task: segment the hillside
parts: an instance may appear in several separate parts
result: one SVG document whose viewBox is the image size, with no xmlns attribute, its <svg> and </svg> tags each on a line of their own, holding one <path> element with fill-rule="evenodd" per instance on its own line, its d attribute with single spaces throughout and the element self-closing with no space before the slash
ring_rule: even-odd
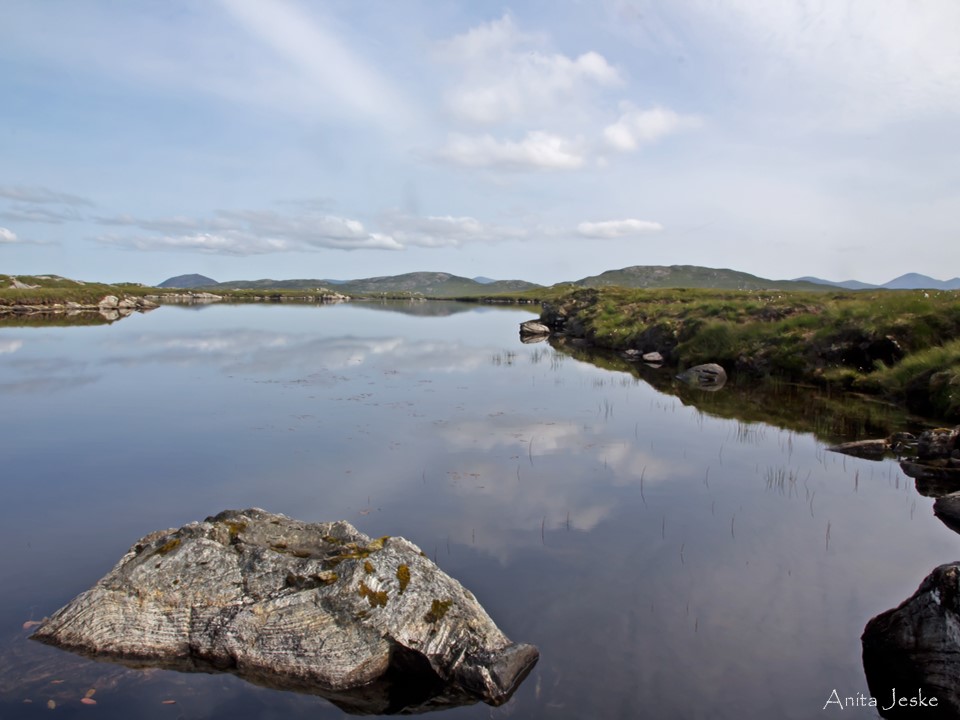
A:
<svg viewBox="0 0 960 720">
<path fill-rule="evenodd" d="M 726 269 L 717 269 L 686 265 L 675 265 L 671 266 L 635 266 L 609 271 L 572 282 L 573 285 L 581 287 L 617 287 L 642 289 L 669 288 L 692 288 L 726 290 L 777 290 L 824 291 L 830 288 L 811 282 L 765 279 L 747 273 Z"/>
<path fill-rule="evenodd" d="M 385 294 L 398 293 L 440 297 L 459 297 L 489 295 L 535 289 L 542 286 L 521 280 L 501 280 L 484 283 L 471 279 L 440 272 L 416 272 L 393 276 L 377 277 L 347 281 L 337 288 L 341 291 L 354 294 Z"/>
<path fill-rule="evenodd" d="M 182 275 L 170 278 L 155 286 L 161 288 L 191 289 L 212 286 L 217 284 L 216 280 L 200 274 L 190 274 L 186 275 Z"/>
<path fill-rule="evenodd" d="M 960 289 L 960 278 L 956 277 L 950 280 L 944 281 L 937 280 L 928 276 L 916 273 L 907 273 L 896 278 L 886 283 L 882 287 L 889 289 L 924 289 L 947 290 L 955 290 Z"/>
<path fill-rule="evenodd" d="M 507 280 L 471 279 L 441 272 L 415 272 L 394 276 L 383 276 L 350 280 L 314 279 L 297 279 L 281 280 L 267 279 L 218 282 L 201 275 L 182 275 L 166 280 L 158 286 L 208 290 L 214 292 L 232 290 L 307 290 L 314 291 L 335 286 L 338 292 L 351 295 L 422 295 L 428 297 L 467 297 L 497 294 L 535 289 L 542 286 L 520 280 Z"/>
<path fill-rule="evenodd" d="M 794 279 L 795 282 L 805 282 L 812 283 L 834 287 L 851 290 L 858 290 L 879 289 L 879 286 L 854 280 L 836 281 L 832 281 L 810 276 L 799 277 Z"/>
<path fill-rule="evenodd" d="M 837 281 L 830 281 L 815 277 L 805 277 L 797 278 L 796 281 L 805 281 L 847 289 L 856 290 L 891 289 L 913 289 L 956 290 L 960 289 L 960 278 L 956 277 L 950 280 L 943 281 L 918 273 L 907 273 L 891 280 L 881 285 L 873 285 L 855 280 Z"/>
</svg>

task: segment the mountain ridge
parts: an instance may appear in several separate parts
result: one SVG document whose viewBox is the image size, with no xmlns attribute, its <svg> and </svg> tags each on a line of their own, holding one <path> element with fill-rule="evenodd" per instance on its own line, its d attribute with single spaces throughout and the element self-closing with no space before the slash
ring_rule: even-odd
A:
<svg viewBox="0 0 960 720">
<path fill-rule="evenodd" d="M 774 280 L 727 268 L 712 268 L 690 265 L 635 265 L 561 283 L 581 287 L 676 288 L 734 289 L 745 290 L 802 290 L 822 292 L 834 288 L 854 290 L 902 289 L 960 290 L 960 278 L 942 281 L 917 273 L 906 273 L 882 285 L 876 285 L 855 280 L 835 281 L 809 276 L 785 280 Z M 158 287 L 208 290 L 263 289 L 325 290 L 332 286 L 342 293 L 371 295 L 396 293 L 443 297 L 491 295 L 537 289 L 545 286 L 522 280 L 494 280 L 481 276 L 468 278 L 444 272 L 420 271 L 396 275 L 378 276 L 347 280 L 321 279 L 294 279 L 282 280 L 266 279 L 219 282 L 200 274 L 179 275 L 163 281 Z"/>
</svg>

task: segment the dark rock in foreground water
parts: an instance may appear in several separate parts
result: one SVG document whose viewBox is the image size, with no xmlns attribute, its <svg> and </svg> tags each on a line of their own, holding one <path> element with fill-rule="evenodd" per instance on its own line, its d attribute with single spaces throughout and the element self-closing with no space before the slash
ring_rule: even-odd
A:
<svg viewBox="0 0 960 720">
<path fill-rule="evenodd" d="M 322 695 L 350 713 L 419 712 L 482 701 L 498 706 L 507 700 L 539 658 L 534 646 L 513 643 L 499 630 L 470 592 L 431 563 L 416 546 L 401 537 L 372 540 L 345 522 L 308 524 L 257 509 L 224 512 L 203 522 L 147 535 L 132 547 L 111 572 L 56 613 L 33 635 L 34 639 L 100 659 L 187 671 L 229 671 L 258 684 Z"/>
<path fill-rule="evenodd" d="M 960 672 L 960 561 L 938 567 L 925 579 L 913 595 L 896 608 L 882 613 L 868 622 L 862 637 L 864 667 L 872 697 L 877 698 L 883 717 L 957 718 L 960 714 L 960 686 L 957 682 Z M 884 712 L 883 707 L 891 704 L 895 692 L 897 697 L 922 695 L 927 698 L 937 698 L 934 706 L 895 706 Z"/>
</svg>

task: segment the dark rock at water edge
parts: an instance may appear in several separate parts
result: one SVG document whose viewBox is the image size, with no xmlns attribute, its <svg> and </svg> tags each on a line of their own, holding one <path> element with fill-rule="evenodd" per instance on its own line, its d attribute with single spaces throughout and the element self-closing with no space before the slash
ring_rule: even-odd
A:
<svg viewBox="0 0 960 720">
<path fill-rule="evenodd" d="M 155 532 L 138 541 L 107 575 L 52 616 L 34 633 L 33 639 L 86 655 L 133 665 L 189 671 L 226 671 L 265 686 L 319 694 L 351 713 L 419 712 L 482 701 L 497 706 L 508 699 L 539 658 L 535 647 L 511 642 L 495 625 L 472 594 L 430 562 L 417 546 L 400 537 L 371 539 L 345 522 L 308 524 L 257 509 L 229 511 L 179 529 Z"/>
<path fill-rule="evenodd" d="M 960 636 L 960 562 L 954 562 L 937 568 L 923 580 L 916 592 L 898 607 L 880 614 L 867 623 L 862 638 L 864 668 L 871 694 L 878 700 L 883 717 L 957 718 L 960 714 Z M 891 704 L 894 691 L 900 697 L 921 694 L 927 698 L 937 698 L 935 707 L 894 707 L 887 711 L 881 709 Z"/>
<path fill-rule="evenodd" d="M 960 492 L 953 492 L 936 498 L 934 505 L 934 514 L 948 527 L 956 532 L 960 533 Z"/>
</svg>

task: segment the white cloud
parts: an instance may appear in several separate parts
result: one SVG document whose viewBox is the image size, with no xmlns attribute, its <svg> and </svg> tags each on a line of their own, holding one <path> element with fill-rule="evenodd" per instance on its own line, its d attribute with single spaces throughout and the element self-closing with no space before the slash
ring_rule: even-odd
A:
<svg viewBox="0 0 960 720">
<path fill-rule="evenodd" d="M 603 239 L 610 239 L 640 235 L 659 231 L 664 228 L 660 223 L 635 219 L 625 219 L 621 220 L 611 220 L 595 222 L 581 222 L 577 227 L 578 234 L 584 237 Z"/>
<path fill-rule="evenodd" d="M 540 36 L 522 33 L 508 14 L 501 19 L 478 26 L 441 44 L 443 58 L 461 66 L 464 75 L 447 97 L 447 104 L 456 117 L 472 123 L 489 124 L 542 117 L 565 105 L 582 104 L 591 88 L 617 86 L 622 82 L 619 71 L 597 52 L 589 51 L 575 57 L 543 51 L 544 40 Z"/>
<path fill-rule="evenodd" d="M 392 213 L 382 216 L 380 225 L 397 241 L 406 246 L 414 245 L 424 247 L 457 247 L 467 242 L 495 242 L 526 237 L 527 232 L 523 229 L 485 224 L 471 217 L 433 216 L 422 217 L 408 214 Z"/>
<path fill-rule="evenodd" d="M 658 106 L 644 111 L 625 103 L 622 114 L 617 122 L 604 128 L 604 136 L 608 144 L 617 151 L 628 152 L 638 149 L 641 145 L 654 143 L 663 137 L 683 129 L 698 127 L 701 121 L 693 116 L 681 115 L 668 109 Z"/>
<path fill-rule="evenodd" d="M 0 243 L 14 243 L 18 242 L 17 235 L 12 231 L 4 227 L 0 227 Z"/>
<path fill-rule="evenodd" d="M 561 136 L 541 131 L 531 131 L 520 141 L 498 140 L 488 134 L 479 136 L 451 135 L 446 145 L 440 152 L 440 157 L 457 164 L 472 167 L 491 167 L 520 170 L 527 169 L 577 169 L 585 163 L 584 150 L 576 144 Z"/>
</svg>

